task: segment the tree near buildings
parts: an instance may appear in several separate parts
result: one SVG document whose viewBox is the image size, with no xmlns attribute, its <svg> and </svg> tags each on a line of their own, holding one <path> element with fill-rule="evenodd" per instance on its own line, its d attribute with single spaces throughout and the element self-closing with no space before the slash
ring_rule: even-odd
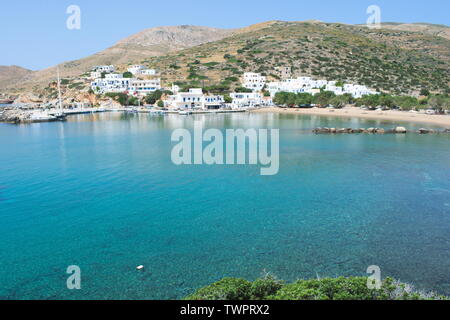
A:
<svg viewBox="0 0 450 320">
<path fill-rule="evenodd" d="M 296 104 L 299 105 L 307 105 L 312 104 L 313 100 L 313 95 L 312 95 L 308 93 L 298 93 L 296 99 Z"/>
<path fill-rule="evenodd" d="M 351 94 L 345 94 L 343 95 L 339 95 L 334 97 L 330 99 L 330 104 L 340 108 L 344 107 L 344 106 L 353 102 L 353 98 Z"/>
<path fill-rule="evenodd" d="M 444 95 L 433 95 L 428 99 L 428 103 L 430 107 L 435 109 L 438 110 L 449 109 L 450 107 L 450 99 L 448 96 Z"/>
<path fill-rule="evenodd" d="M 324 105 L 330 104 L 331 100 L 336 96 L 333 92 L 329 91 L 323 91 L 315 95 L 313 101 L 315 104 Z"/>
<path fill-rule="evenodd" d="M 130 72 L 127 72 L 123 73 L 123 78 L 133 78 L 133 74 Z"/>
<path fill-rule="evenodd" d="M 229 96 L 231 95 L 225 94 L 224 97 L 224 102 L 227 103 L 232 103 L 233 99 Z"/>
<path fill-rule="evenodd" d="M 159 100 L 160 100 L 163 94 L 164 93 L 160 90 L 157 90 L 152 93 L 147 94 L 145 100 L 147 104 L 154 104 Z"/>
</svg>

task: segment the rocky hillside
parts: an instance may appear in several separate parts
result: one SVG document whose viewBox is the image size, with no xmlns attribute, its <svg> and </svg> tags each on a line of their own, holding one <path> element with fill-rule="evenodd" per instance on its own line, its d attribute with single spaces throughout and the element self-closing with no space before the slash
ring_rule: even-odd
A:
<svg viewBox="0 0 450 320">
<path fill-rule="evenodd" d="M 387 29 L 412 32 L 417 32 L 430 35 L 442 37 L 450 40 L 450 27 L 443 25 L 436 25 L 424 23 L 403 24 L 397 23 L 383 23 L 383 27 Z"/>
<path fill-rule="evenodd" d="M 18 82 L 31 77 L 33 73 L 33 71 L 16 66 L 0 66 L 0 88 L 9 86 L 17 84 Z"/>
<path fill-rule="evenodd" d="M 127 64 L 140 61 L 144 58 L 163 55 L 186 48 L 221 39 L 231 34 L 233 30 L 215 29 L 215 28 L 191 26 L 173 26 L 171 27 L 160 27 L 148 29 L 139 33 L 122 40 L 112 47 L 93 55 L 79 60 L 67 62 L 57 66 L 35 72 L 18 87 L 16 82 L 12 86 L 7 83 L 0 83 L 0 91 L 5 91 L 6 86 L 9 92 L 21 92 L 37 88 L 41 88 L 56 78 L 56 67 L 59 67 L 61 74 L 63 78 L 77 77 L 89 71 L 93 66 L 97 65 L 112 64 L 116 65 Z M 17 73 L 16 78 L 20 79 L 22 73 Z M 2 79 L 2 73 L 0 69 L 0 79 Z"/>
<path fill-rule="evenodd" d="M 69 79 L 72 90 L 88 91 L 89 81 L 78 79 L 95 65 L 114 64 L 123 72 L 130 63 L 140 63 L 161 71 L 164 86 L 175 83 L 185 86 L 209 86 L 221 91 L 231 90 L 240 85 L 239 77 L 247 71 L 264 73 L 271 80 L 278 80 L 278 74 L 274 71 L 276 67 L 288 66 L 292 68 L 292 76 L 303 76 L 360 83 L 379 90 L 397 94 L 414 94 L 424 87 L 433 92 L 444 92 L 449 90 L 450 76 L 450 49 L 449 28 L 445 26 L 424 24 L 406 24 L 386 23 L 381 30 L 370 30 L 364 26 L 322 22 L 318 21 L 294 22 L 270 21 L 235 30 L 227 30 L 190 26 L 162 27 L 149 29 L 118 42 L 115 46 L 87 58 L 62 64 L 59 67 L 63 78 Z M 0 92 L 16 93 L 33 91 L 44 98 L 51 89 L 48 84 L 56 79 L 56 67 L 23 75 L 25 79 L 19 86 L 15 83 L 7 89 L 0 82 Z M 17 72 L 13 79 L 22 79 L 21 73 Z"/>
<path fill-rule="evenodd" d="M 291 67 L 293 76 L 310 76 L 332 80 L 339 80 L 364 84 L 370 87 L 393 93 L 416 93 L 424 87 L 432 91 L 441 92 L 448 90 L 450 81 L 450 40 L 425 32 L 402 31 L 385 28 L 378 30 L 371 30 L 361 26 L 316 22 L 280 22 L 269 22 L 257 28 L 241 31 L 221 40 L 191 48 L 165 56 L 151 58 L 143 61 L 150 66 L 163 71 L 163 79 L 166 83 L 175 82 L 180 85 L 193 86 L 203 85 L 207 86 L 218 85 L 223 88 L 239 86 L 239 77 L 246 71 L 259 72 L 267 75 L 272 81 L 279 78 L 274 71 L 276 67 L 287 66 Z"/>
<path fill-rule="evenodd" d="M 448 300 L 449 298 L 433 292 L 425 292 L 417 290 L 411 285 L 389 278 L 382 280 L 380 284 L 380 289 L 368 288 L 368 277 L 331 278 L 327 278 L 307 280 L 299 280 L 293 283 L 286 283 L 281 281 L 267 273 L 264 277 L 251 282 L 244 279 L 234 278 L 225 278 L 217 282 L 198 290 L 184 300 L 191 300 L 204 301 L 213 300 L 227 301 L 248 300 L 271 300 L 294 301 L 317 300 L 401 300 Z"/>
<path fill-rule="evenodd" d="M 129 49 L 131 47 L 145 48 L 153 50 L 154 55 L 162 55 L 172 51 L 177 51 L 181 49 L 191 47 L 221 39 L 233 33 L 233 30 L 218 29 L 206 27 L 192 26 L 184 25 L 182 26 L 178 26 L 160 27 L 148 29 L 127 38 L 118 42 L 115 48 Z"/>
</svg>

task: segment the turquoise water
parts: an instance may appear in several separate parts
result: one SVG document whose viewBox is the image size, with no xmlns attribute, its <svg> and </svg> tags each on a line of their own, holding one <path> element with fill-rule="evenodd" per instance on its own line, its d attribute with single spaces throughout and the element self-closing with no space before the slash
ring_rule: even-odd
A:
<svg viewBox="0 0 450 320">
<path fill-rule="evenodd" d="M 160 117 L 111 113 L 95 115 L 73 116 L 65 123 L 45 123 L 19 126 L 0 124 L 0 299 L 171 299 L 182 298 L 197 288 L 227 276 L 255 279 L 265 270 L 285 280 L 331 276 L 365 275 L 368 265 L 380 265 L 383 276 L 391 276 L 425 289 L 450 295 L 450 135 L 314 135 L 309 132 L 313 127 L 393 127 L 394 123 L 293 115 L 247 114 Z M 182 127 L 192 128 L 194 119 L 203 121 L 206 128 L 280 128 L 280 173 L 275 176 L 261 176 L 258 166 L 174 166 L 170 160 L 172 130 Z M 79 265 L 82 271 L 82 290 L 70 291 L 66 287 L 68 265 Z M 135 271 L 135 267 L 142 264 L 147 268 L 144 272 Z M 407 123 L 408 129 L 421 126 Z"/>
</svg>

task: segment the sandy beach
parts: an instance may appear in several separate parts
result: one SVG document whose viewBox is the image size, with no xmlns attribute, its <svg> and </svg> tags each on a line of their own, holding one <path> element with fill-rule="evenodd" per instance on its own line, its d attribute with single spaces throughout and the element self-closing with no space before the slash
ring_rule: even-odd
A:
<svg viewBox="0 0 450 320">
<path fill-rule="evenodd" d="M 414 122 L 432 125 L 442 126 L 440 127 L 450 128 L 450 115 L 430 115 L 418 113 L 414 113 L 399 111 L 387 110 L 389 111 L 373 111 L 365 110 L 355 107 L 348 107 L 341 109 L 286 109 L 273 107 L 275 108 L 264 108 L 252 111 L 250 112 L 265 113 L 275 113 L 296 114 L 315 115 L 336 117 L 359 118 L 379 120 L 385 120 L 403 122 Z"/>
</svg>

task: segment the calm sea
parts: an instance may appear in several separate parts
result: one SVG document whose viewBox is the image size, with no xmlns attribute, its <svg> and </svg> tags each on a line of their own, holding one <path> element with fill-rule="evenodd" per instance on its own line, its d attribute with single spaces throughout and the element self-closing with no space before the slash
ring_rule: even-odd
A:
<svg viewBox="0 0 450 320">
<path fill-rule="evenodd" d="M 296 115 L 250 114 L 178 116 L 125 115 L 117 113 L 69 117 L 69 122 L 25 125 L 0 124 L 0 299 L 175 299 L 184 297 L 200 287 L 227 276 L 255 279 L 265 270 L 287 281 L 305 278 L 364 275 L 369 265 L 380 265 L 383 277 L 391 276 L 424 289 L 450 294 L 450 135 L 314 135 L 310 133 L 313 127 L 393 127 L 394 123 Z M 261 176 L 258 166 L 174 166 L 170 160 L 172 131 L 177 128 L 192 128 L 195 118 L 211 128 L 280 128 L 280 173 L 275 176 Z M 81 267 L 82 290 L 72 292 L 66 288 L 66 270 L 71 264 Z M 135 271 L 137 265 L 145 265 L 145 271 Z M 408 129 L 421 126 L 407 123 Z"/>
</svg>

